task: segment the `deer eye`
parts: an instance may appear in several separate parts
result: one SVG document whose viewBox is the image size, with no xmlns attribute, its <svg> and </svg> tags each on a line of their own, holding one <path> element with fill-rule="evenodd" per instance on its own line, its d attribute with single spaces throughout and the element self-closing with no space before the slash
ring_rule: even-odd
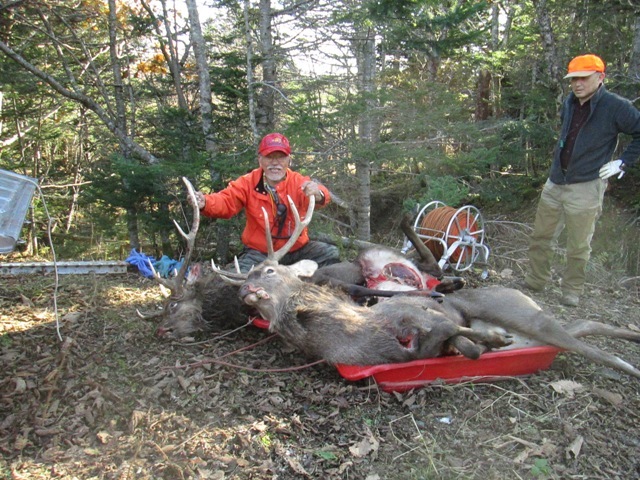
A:
<svg viewBox="0 0 640 480">
<path fill-rule="evenodd" d="M 266 267 L 264 271 L 265 275 L 273 275 L 275 272 L 275 268 L 273 267 Z"/>
<path fill-rule="evenodd" d="M 178 304 L 178 302 L 171 302 L 169 305 L 169 309 L 171 310 L 175 310 L 177 308 Z"/>
</svg>

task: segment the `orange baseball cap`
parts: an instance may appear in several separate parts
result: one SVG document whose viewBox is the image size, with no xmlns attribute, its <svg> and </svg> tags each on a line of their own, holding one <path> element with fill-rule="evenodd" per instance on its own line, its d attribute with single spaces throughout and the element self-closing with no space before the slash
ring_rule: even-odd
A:
<svg viewBox="0 0 640 480">
<path fill-rule="evenodd" d="M 568 74 L 563 78 L 580 77 L 585 77 L 597 72 L 605 72 L 605 64 L 601 58 L 592 54 L 587 54 L 585 55 L 577 56 L 571 60 L 568 66 Z"/>
<path fill-rule="evenodd" d="M 287 155 L 290 155 L 291 151 L 289 140 L 283 135 L 279 133 L 272 133 L 267 135 L 261 140 L 258 151 L 260 155 L 267 156 L 274 152 L 281 152 Z"/>
</svg>

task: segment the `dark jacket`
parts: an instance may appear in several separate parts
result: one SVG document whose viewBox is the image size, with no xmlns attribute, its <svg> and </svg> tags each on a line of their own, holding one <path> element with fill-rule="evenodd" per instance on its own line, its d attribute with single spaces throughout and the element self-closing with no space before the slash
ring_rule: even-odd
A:
<svg viewBox="0 0 640 480">
<path fill-rule="evenodd" d="M 560 159 L 561 152 L 570 125 L 575 103 L 575 96 L 571 92 L 564 103 L 561 114 L 562 125 L 559 140 L 555 150 L 549 177 L 554 184 L 568 184 L 586 182 L 599 178 L 599 169 L 606 163 L 610 161 L 617 145 L 619 133 L 624 133 L 632 136 L 632 140 L 619 158 L 628 166 L 634 165 L 640 155 L 640 111 L 628 100 L 610 92 L 602 85 L 590 99 L 591 103 L 590 114 L 585 124 L 578 134 L 566 173 L 562 171 Z"/>
</svg>

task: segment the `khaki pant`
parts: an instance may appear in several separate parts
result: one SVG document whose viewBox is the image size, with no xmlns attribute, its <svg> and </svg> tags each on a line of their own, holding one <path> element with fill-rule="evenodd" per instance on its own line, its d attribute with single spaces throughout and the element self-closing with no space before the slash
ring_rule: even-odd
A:
<svg viewBox="0 0 640 480">
<path fill-rule="evenodd" d="M 597 179 L 589 182 L 565 185 L 556 185 L 548 179 L 542 191 L 536 214 L 533 233 L 530 239 L 529 256 L 529 270 L 524 280 L 533 288 L 542 288 L 548 284 L 558 226 L 564 221 L 567 233 L 566 266 L 562 281 L 562 290 L 564 294 L 582 294 L 585 280 L 585 269 L 591 253 L 591 244 L 596 222 L 602 210 L 603 199 L 607 184 L 606 180 Z"/>
</svg>

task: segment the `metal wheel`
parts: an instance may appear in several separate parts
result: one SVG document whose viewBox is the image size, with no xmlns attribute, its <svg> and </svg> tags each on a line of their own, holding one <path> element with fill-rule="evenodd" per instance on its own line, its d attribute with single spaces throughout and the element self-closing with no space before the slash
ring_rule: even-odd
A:
<svg viewBox="0 0 640 480">
<path fill-rule="evenodd" d="M 478 209 L 470 205 L 461 207 L 457 210 L 450 220 L 445 233 L 444 241 L 448 246 L 446 255 L 455 263 L 454 270 L 463 271 L 469 269 L 482 255 L 484 262 L 488 257 L 488 250 L 484 244 L 485 232 L 482 216 Z"/>
</svg>

